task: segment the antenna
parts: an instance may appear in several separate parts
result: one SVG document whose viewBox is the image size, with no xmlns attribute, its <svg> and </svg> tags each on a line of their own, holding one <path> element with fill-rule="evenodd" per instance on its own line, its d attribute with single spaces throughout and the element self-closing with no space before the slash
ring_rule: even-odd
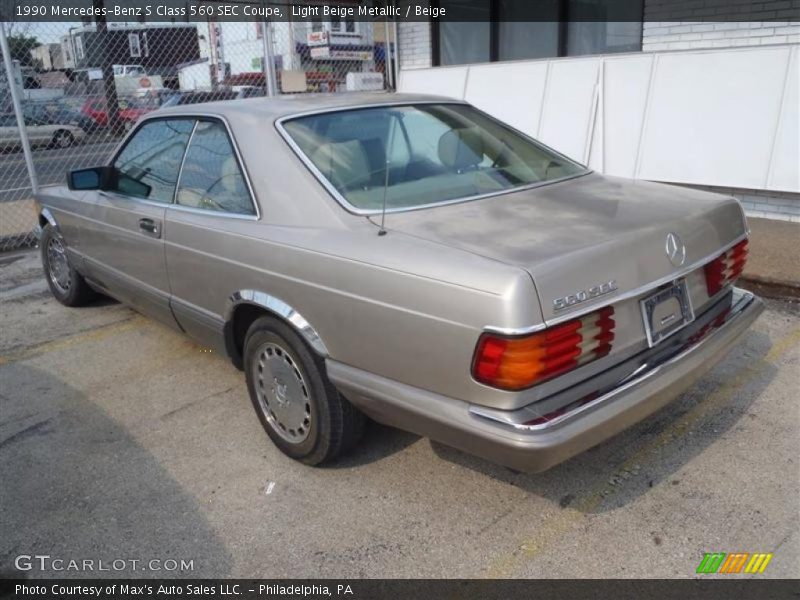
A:
<svg viewBox="0 0 800 600">
<path fill-rule="evenodd" d="M 386 208 L 388 189 L 390 168 L 390 156 L 389 154 L 393 145 L 394 134 L 396 125 L 395 121 L 391 120 L 392 116 L 390 112 L 390 127 L 387 139 L 387 145 L 385 153 L 386 158 L 384 172 L 385 170 L 381 220 L 378 235 L 383 237 L 387 232 L 384 227 L 385 222 Z"/>
</svg>

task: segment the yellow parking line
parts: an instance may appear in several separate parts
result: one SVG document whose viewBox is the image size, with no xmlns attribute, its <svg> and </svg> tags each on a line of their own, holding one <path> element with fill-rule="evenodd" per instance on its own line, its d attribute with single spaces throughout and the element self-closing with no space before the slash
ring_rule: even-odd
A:
<svg viewBox="0 0 800 600">
<path fill-rule="evenodd" d="M 720 386 L 705 400 L 696 405 L 676 422 L 669 426 L 654 439 L 636 452 L 618 468 L 619 472 L 628 470 L 635 465 L 639 465 L 660 449 L 682 437 L 697 423 L 713 411 L 721 407 L 736 391 L 750 382 L 765 369 L 789 351 L 800 344 L 800 327 L 776 342 L 764 357 L 759 360 L 753 365 L 742 370 L 733 378 Z M 584 514 L 596 510 L 603 500 L 611 497 L 611 492 L 620 491 L 623 487 L 604 482 L 579 497 L 567 509 L 562 509 L 551 518 L 538 522 L 533 536 L 521 540 L 516 550 L 499 558 L 485 570 L 488 578 L 510 578 L 520 563 L 538 555 L 584 518 Z"/>
<path fill-rule="evenodd" d="M 127 319 L 75 334 L 71 336 L 43 343 L 16 353 L 0 356 L 0 365 L 20 361 L 51 352 L 61 350 L 83 343 L 101 340 L 111 335 L 134 329 L 146 322 L 146 318 L 136 315 Z"/>
</svg>

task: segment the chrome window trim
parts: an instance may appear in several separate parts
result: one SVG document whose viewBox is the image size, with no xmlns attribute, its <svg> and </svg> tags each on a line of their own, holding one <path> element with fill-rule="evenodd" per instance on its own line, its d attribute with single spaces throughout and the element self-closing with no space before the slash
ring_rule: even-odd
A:
<svg viewBox="0 0 800 600">
<path fill-rule="evenodd" d="M 536 332 L 589 314 L 605 306 L 612 305 L 646 293 L 664 284 L 684 277 L 717 257 L 742 241 L 748 238 L 748 232 L 745 232 L 713 253 L 669 275 L 663 277 L 655 281 L 638 287 L 616 296 L 609 295 L 598 297 L 605 300 L 583 307 L 579 310 L 547 320 L 540 324 L 530 326 L 515 328 L 488 325 L 483 328 L 484 332 L 506 335 L 523 335 Z"/>
<path fill-rule="evenodd" d="M 394 106 L 439 105 L 454 105 L 467 106 L 516 133 L 537 146 L 545 149 L 583 168 L 584 171 L 558 178 L 503 190 L 409 207 L 391 208 L 385 210 L 386 214 L 409 212 L 467 202 L 524 191 L 588 175 L 594 171 L 546 146 L 524 133 L 488 115 L 465 101 L 451 100 L 426 100 L 424 101 L 404 101 L 335 107 L 301 112 L 283 116 L 275 120 L 275 126 L 280 135 L 306 167 L 326 190 L 344 209 L 353 214 L 364 216 L 380 215 L 383 211 L 379 209 L 365 209 L 354 206 L 335 188 L 306 155 L 283 126 L 285 122 L 309 116 L 337 112 L 346 112 L 365 109 L 377 109 Z"/>
<path fill-rule="evenodd" d="M 222 117 L 203 117 L 208 120 L 220 122 L 224 125 L 226 130 L 228 139 L 234 152 L 240 172 L 245 180 L 247 186 L 251 204 L 255 210 L 255 214 L 240 213 L 227 211 L 220 211 L 184 206 L 177 203 L 177 196 L 180 186 L 187 154 L 192 141 L 201 118 L 196 118 L 195 123 L 186 147 L 180 167 L 173 202 L 170 207 L 189 213 L 213 215 L 248 220 L 259 220 L 260 216 L 257 202 L 255 202 L 254 193 L 248 177 L 244 167 L 242 159 L 234 140 L 232 132 L 227 122 Z"/>
<path fill-rule="evenodd" d="M 184 151 L 178 173 L 175 190 L 172 202 L 160 203 L 121 194 L 115 194 L 121 198 L 199 214 L 210 215 L 226 218 L 232 218 L 259 221 L 261 217 L 260 208 L 247 170 L 233 132 L 228 121 L 223 115 L 193 111 L 189 112 L 165 115 L 153 114 L 142 117 L 133 129 L 126 136 L 112 154 L 108 164 L 112 165 L 131 137 L 148 122 L 159 120 L 191 119 L 195 121 Z M 251 202 L 255 211 L 255 215 L 198 209 L 191 207 L 182 207 L 175 202 L 177 191 L 180 181 L 187 151 L 199 119 L 217 120 L 224 125 L 249 193 Z"/>
<path fill-rule="evenodd" d="M 184 120 L 193 119 L 193 117 L 186 115 L 174 115 L 170 116 L 160 115 L 153 115 L 155 116 L 141 118 L 136 124 L 128 133 L 113 152 L 107 166 L 113 167 L 113 165 L 124 150 L 132 138 L 149 122 L 161 120 Z M 156 206 L 165 207 L 171 206 L 174 201 L 175 195 L 174 190 L 171 202 L 159 202 L 120 193 L 115 190 L 99 190 L 100 195 L 113 196 L 122 199 Z M 177 186 L 179 181 L 183 162 L 189 142 L 196 126 L 196 118 L 181 157 L 181 162 L 178 170 L 175 189 L 177 190 Z"/>
<path fill-rule="evenodd" d="M 209 216 L 215 216 L 241 220 L 258 221 L 260 216 L 250 214 L 219 211 L 186 206 L 175 204 L 166 205 L 168 209 L 191 214 L 195 214 Z"/>
<path fill-rule="evenodd" d="M 112 199 L 116 198 L 128 202 L 134 202 L 140 204 L 157 207 L 164 208 L 171 206 L 171 203 L 167 202 L 160 202 L 123 194 L 112 190 L 99 190 L 97 195 L 107 198 Z"/>
<path fill-rule="evenodd" d="M 177 205 L 177 196 L 183 173 L 184 166 L 188 152 L 189 147 L 194 137 L 199 121 L 195 119 L 184 150 L 178 170 L 175 188 L 173 192 L 173 198 L 171 204 L 173 205 Z"/>
</svg>

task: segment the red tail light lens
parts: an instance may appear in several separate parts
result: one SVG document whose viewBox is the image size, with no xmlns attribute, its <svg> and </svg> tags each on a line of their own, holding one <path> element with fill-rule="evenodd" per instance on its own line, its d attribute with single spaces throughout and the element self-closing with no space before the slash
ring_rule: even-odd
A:
<svg viewBox="0 0 800 600">
<path fill-rule="evenodd" d="M 555 377 L 609 353 L 613 342 L 615 324 L 613 306 L 524 337 L 510 337 L 487 333 L 482 335 L 477 345 L 472 369 L 474 378 L 484 384 L 507 390 L 519 390 Z"/>
<path fill-rule="evenodd" d="M 742 273 L 745 265 L 748 253 L 748 241 L 746 238 L 709 263 L 704 268 L 708 295 L 711 297 L 715 295 L 727 285 L 737 280 Z"/>
</svg>

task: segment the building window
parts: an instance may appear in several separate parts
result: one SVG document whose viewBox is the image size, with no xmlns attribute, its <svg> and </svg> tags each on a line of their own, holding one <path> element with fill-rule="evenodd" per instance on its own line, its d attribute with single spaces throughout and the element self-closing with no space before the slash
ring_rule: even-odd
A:
<svg viewBox="0 0 800 600">
<path fill-rule="evenodd" d="M 434 4 L 447 10 L 448 21 L 432 21 L 433 37 L 433 63 L 437 65 L 452 65 L 484 62 L 640 51 L 642 46 L 643 0 L 632 2 L 628 0 L 545 0 L 523 3 L 512 0 L 434 0 Z"/>
<path fill-rule="evenodd" d="M 140 39 L 138 33 L 129 33 L 128 37 L 130 56 L 136 58 L 141 57 L 141 52 Z"/>
<path fill-rule="evenodd" d="M 439 23 L 439 36 L 440 64 L 447 65 L 486 62 L 491 60 L 490 50 L 491 42 L 491 4 L 489 0 L 471 0 L 467 1 L 443 0 L 440 4 L 446 8 L 446 13 L 452 20 L 443 21 Z"/>
<path fill-rule="evenodd" d="M 357 22 L 353 20 L 345 20 L 337 18 L 332 18 L 330 22 L 330 32 L 336 34 L 358 34 L 358 29 Z"/>
<path fill-rule="evenodd" d="M 81 36 L 74 37 L 75 47 L 75 51 L 76 57 L 80 60 L 84 58 L 84 52 L 83 41 Z"/>
</svg>

